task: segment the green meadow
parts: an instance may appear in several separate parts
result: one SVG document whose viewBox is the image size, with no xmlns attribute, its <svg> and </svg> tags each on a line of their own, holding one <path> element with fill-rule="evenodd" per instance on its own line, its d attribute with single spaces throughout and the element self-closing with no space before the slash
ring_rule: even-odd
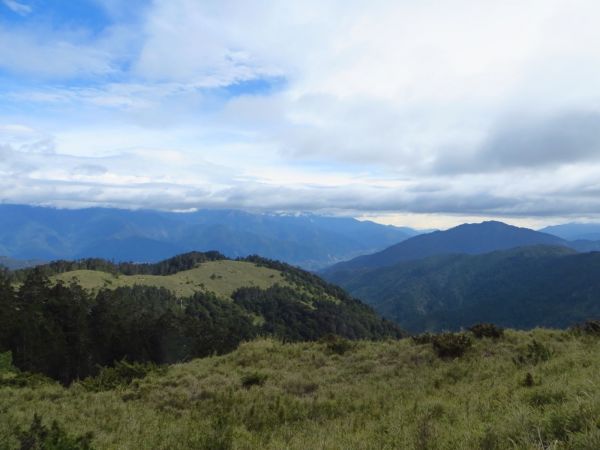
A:
<svg viewBox="0 0 600 450">
<path fill-rule="evenodd" d="M 5 366 L 0 396 L 0 449 L 20 448 L 19 437 L 29 430 L 35 413 L 49 430 L 54 419 L 65 435 L 74 439 L 92 432 L 89 444 L 96 449 L 424 449 L 579 449 L 596 450 L 600 448 L 600 340 L 597 336 L 537 328 L 531 332 L 507 330 L 500 339 L 478 338 L 467 332 L 469 343 L 462 357 L 440 358 L 431 343 L 425 340 L 349 341 L 334 339 L 317 342 L 287 344 L 268 338 L 244 343 L 232 353 L 139 372 L 138 378 L 120 380 L 113 372 L 65 387 L 50 381 L 31 380 L 20 386 L 7 380 L 14 376 Z"/>
<path fill-rule="evenodd" d="M 281 272 L 270 268 L 259 266 L 251 262 L 227 260 L 206 261 L 192 269 L 179 272 L 169 275 L 114 275 L 110 273 L 94 270 L 76 270 L 53 275 L 50 280 L 68 283 L 75 282 L 84 288 L 93 291 L 97 291 L 103 288 L 111 289 L 141 285 L 166 288 L 179 297 L 188 297 L 199 291 L 206 291 L 213 292 L 221 297 L 230 297 L 233 292 L 242 287 L 258 287 L 264 289 L 268 288 L 277 283 L 284 286 L 288 285 Z"/>
</svg>

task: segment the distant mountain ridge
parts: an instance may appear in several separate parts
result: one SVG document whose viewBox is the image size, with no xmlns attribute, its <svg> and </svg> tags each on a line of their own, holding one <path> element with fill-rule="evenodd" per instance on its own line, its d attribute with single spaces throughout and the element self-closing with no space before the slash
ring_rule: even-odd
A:
<svg viewBox="0 0 600 450">
<path fill-rule="evenodd" d="M 0 256 L 0 268 L 4 267 L 10 270 L 16 270 L 35 266 L 45 263 L 40 260 L 25 260 L 15 259 L 4 256 Z"/>
<path fill-rule="evenodd" d="M 600 241 L 600 223 L 569 223 L 546 227 L 538 231 L 557 236 L 566 240 L 573 241 Z"/>
<path fill-rule="evenodd" d="M 482 322 L 492 322 L 503 326 L 516 328 L 553 327 L 566 327 L 583 320 L 600 318 L 600 252 L 578 253 L 563 246 L 532 246 L 475 255 L 441 255 L 417 260 L 402 262 L 392 266 L 368 269 L 339 271 L 329 277 L 329 281 L 339 284 L 351 294 L 374 307 L 380 314 L 412 332 L 455 330 Z"/>
<path fill-rule="evenodd" d="M 206 210 L 188 213 L 178 213 L 143 210 L 132 211 L 110 208 L 64 209 L 0 204 L 0 254 L 19 259 L 39 259 L 46 260 L 97 257 L 118 261 L 153 262 L 190 251 L 218 250 L 229 257 L 241 257 L 254 254 L 280 260 L 309 269 L 316 269 L 363 254 L 379 250 L 418 234 L 415 230 L 384 225 L 349 218 L 327 217 L 308 214 L 298 215 L 256 214 L 235 210 Z"/>
<path fill-rule="evenodd" d="M 524 228 L 520 228 L 495 221 L 489 221 L 476 224 L 465 224 L 443 231 L 438 231 L 413 237 L 373 254 L 360 256 L 352 260 L 336 264 L 322 271 L 326 278 L 333 277 L 336 272 L 360 269 L 371 269 L 389 266 L 402 262 L 416 260 L 432 256 L 448 254 L 469 254 L 473 255 L 525 246 L 536 245 L 569 246 L 568 242 L 556 236 Z"/>
</svg>

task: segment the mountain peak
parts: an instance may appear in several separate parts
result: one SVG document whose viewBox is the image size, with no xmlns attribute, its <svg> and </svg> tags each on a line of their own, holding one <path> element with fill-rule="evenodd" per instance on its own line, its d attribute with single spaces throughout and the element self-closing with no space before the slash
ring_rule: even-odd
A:
<svg viewBox="0 0 600 450">
<path fill-rule="evenodd" d="M 499 250 L 505 250 L 522 246 L 541 245 L 566 246 L 566 241 L 555 236 L 525 228 L 521 228 L 498 221 L 491 220 L 479 223 L 463 224 L 448 230 L 434 232 L 413 237 L 377 253 L 356 258 L 344 263 L 337 264 L 327 269 L 325 273 L 332 273 L 341 270 L 364 268 L 372 268 L 390 266 L 401 262 L 420 259 L 431 256 L 449 254 L 481 254 Z"/>
</svg>

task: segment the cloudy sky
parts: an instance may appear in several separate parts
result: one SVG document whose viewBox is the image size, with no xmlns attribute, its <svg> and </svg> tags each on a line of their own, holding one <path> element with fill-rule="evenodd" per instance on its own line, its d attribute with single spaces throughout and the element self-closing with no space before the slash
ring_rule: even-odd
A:
<svg viewBox="0 0 600 450">
<path fill-rule="evenodd" d="M 475 0 L 371 1 L 81 0 L 0 0 L 0 202 L 76 207 L 93 205 L 178 210 L 221 207 L 271 211 L 306 211 L 374 218 L 383 222 L 426 227 L 442 227 L 467 220 L 498 218 L 531 226 L 571 220 L 600 220 L 600 4 L 595 0 Z"/>
</svg>

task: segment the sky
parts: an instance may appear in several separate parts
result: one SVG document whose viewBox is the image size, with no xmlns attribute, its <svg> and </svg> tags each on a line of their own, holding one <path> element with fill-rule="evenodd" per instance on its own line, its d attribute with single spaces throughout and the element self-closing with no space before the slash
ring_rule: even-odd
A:
<svg viewBox="0 0 600 450">
<path fill-rule="evenodd" d="M 499 2 L 475 0 L 371 1 L 137 0 L 0 0 L 0 202 L 66 207 L 104 206 L 185 211 L 200 208 L 227 208 L 343 215 L 423 228 L 443 228 L 467 221 L 498 219 L 527 226 L 600 219 L 600 4 L 595 0 L 506 0 Z"/>
</svg>

